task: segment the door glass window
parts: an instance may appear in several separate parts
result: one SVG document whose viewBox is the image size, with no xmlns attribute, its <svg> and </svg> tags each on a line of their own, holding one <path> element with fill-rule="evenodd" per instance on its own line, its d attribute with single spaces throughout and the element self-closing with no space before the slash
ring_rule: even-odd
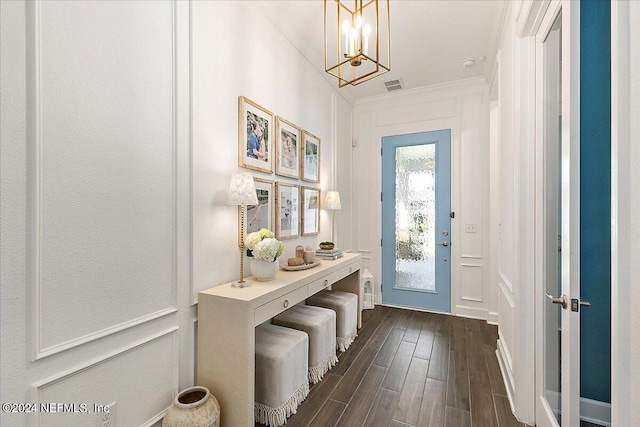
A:
<svg viewBox="0 0 640 427">
<path fill-rule="evenodd" d="M 396 213 L 395 217 L 396 233 L 395 287 L 417 289 L 435 292 L 435 221 L 436 217 L 435 200 L 435 143 L 414 146 L 396 147 L 396 175 Z"/>
</svg>

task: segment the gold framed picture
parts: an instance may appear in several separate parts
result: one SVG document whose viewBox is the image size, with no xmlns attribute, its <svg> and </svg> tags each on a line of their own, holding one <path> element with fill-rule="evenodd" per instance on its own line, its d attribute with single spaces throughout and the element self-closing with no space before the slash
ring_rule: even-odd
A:
<svg viewBox="0 0 640 427">
<path fill-rule="evenodd" d="M 319 219 L 320 197 L 320 192 L 318 189 L 306 187 L 302 187 L 302 223 L 301 227 L 303 236 L 310 235 L 315 235 L 319 234 Z"/>
<path fill-rule="evenodd" d="M 275 233 L 277 239 L 285 239 L 299 237 L 299 228 L 300 188 L 298 185 L 281 182 L 275 182 L 276 194 L 276 215 L 275 213 L 276 229 Z"/>
<path fill-rule="evenodd" d="M 272 149 L 273 127 L 274 118 L 273 113 L 256 103 L 240 95 L 238 109 L 239 113 L 238 146 L 238 166 L 262 172 L 273 173 Z"/>
<path fill-rule="evenodd" d="M 275 156 L 276 162 L 275 173 L 281 176 L 299 179 L 300 175 L 300 163 L 299 159 L 300 153 L 300 136 L 301 132 L 300 128 L 288 121 L 280 117 L 276 117 L 276 123 Z"/>
<path fill-rule="evenodd" d="M 307 131 L 303 130 L 302 133 L 302 138 L 301 149 L 303 150 L 301 156 L 301 168 L 302 170 L 301 179 L 305 181 L 316 183 L 320 183 L 320 139 L 316 136 Z"/>
</svg>

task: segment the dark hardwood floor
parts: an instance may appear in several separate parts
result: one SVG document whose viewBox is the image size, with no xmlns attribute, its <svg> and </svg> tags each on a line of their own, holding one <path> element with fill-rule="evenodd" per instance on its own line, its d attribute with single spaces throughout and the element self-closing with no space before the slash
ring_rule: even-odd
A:
<svg viewBox="0 0 640 427">
<path fill-rule="evenodd" d="M 363 325 L 356 340 L 346 352 L 339 355 L 339 362 L 320 382 L 312 387 L 309 396 L 287 422 L 286 427 L 305 426 L 329 427 L 334 426 L 355 427 L 359 426 L 408 427 L 413 426 L 490 427 L 525 426 L 512 415 L 495 353 L 497 336 L 497 328 L 479 320 L 377 306 L 374 310 L 364 310 Z"/>
</svg>

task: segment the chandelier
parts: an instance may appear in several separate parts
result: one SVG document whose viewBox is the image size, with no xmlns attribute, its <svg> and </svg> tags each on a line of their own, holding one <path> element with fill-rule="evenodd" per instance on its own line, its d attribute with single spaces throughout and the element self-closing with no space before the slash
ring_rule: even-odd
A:
<svg viewBox="0 0 640 427">
<path fill-rule="evenodd" d="M 390 71 L 389 0 L 324 0 L 325 71 L 338 78 L 339 87 L 359 84 Z"/>
</svg>

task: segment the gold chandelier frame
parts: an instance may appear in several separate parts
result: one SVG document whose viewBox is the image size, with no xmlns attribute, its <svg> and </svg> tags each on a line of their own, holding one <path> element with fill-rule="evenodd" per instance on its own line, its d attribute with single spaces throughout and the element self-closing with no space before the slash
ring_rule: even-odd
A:
<svg viewBox="0 0 640 427">
<path fill-rule="evenodd" d="M 390 71 L 390 38 L 389 15 L 389 0 L 324 0 L 325 67 L 325 71 L 338 79 L 340 88 L 349 85 L 357 85 Z M 329 65 L 329 54 L 335 52 L 329 52 L 329 34 L 334 32 L 328 28 L 330 24 L 328 14 L 332 7 L 336 7 L 337 24 L 335 33 L 337 54 L 337 62 Z M 364 28 L 361 24 L 364 13 L 370 12 L 372 7 L 375 22 L 372 23 L 374 28 L 374 55 L 369 55 L 367 51 L 368 37 L 364 32 Z M 341 32 L 341 23 L 343 19 L 351 23 L 351 28 L 357 28 L 355 40 L 352 45 Z M 386 12 L 383 17 L 386 30 L 386 43 L 381 45 L 380 40 L 381 25 L 380 18 L 380 3 L 382 3 L 382 10 Z M 376 66 L 369 71 L 358 74 L 359 67 L 367 60 Z M 380 48 L 386 48 L 386 64 L 382 62 Z M 342 70 L 347 63 L 351 65 L 346 73 Z M 342 45 L 348 46 L 341 52 Z M 348 7 L 348 3 L 353 4 L 353 8 Z M 360 26 L 355 24 L 360 18 Z"/>
</svg>

